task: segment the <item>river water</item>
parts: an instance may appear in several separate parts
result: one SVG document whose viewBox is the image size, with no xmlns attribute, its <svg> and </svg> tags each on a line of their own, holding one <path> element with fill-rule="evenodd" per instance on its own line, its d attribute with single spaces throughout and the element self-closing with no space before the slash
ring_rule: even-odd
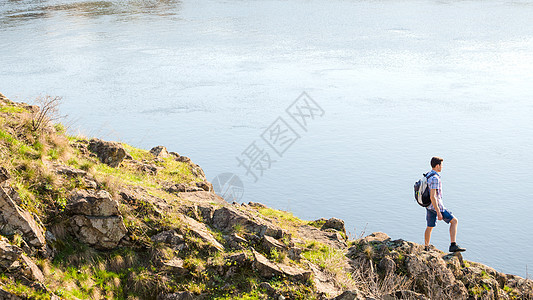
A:
<svg viewBox="0 0 533 300">
<path fill-rule="evenodd" d="M 291 212 L 304 219 L 338 217 L 344 219 L 351 236 L 378 231 L 423 244 L 426 211 L 414 203 L 412 185 L 429 167 L 429 160 L 434 154 L 445 158 L 442 175 L 445 205 L 460 219 L 458 243 L 468 249 L 464 258 L 490 265 L 500 271 L 526 276 L 527 267 L 533 271 L 533 182 L 531 174 L 533 89 L 533 4 L 528 1 L 445 1 L 267 0 L 253 1 L 225 0 L 126 0 L 120 1 L 0 0 L 0 91 L 13 100 L 30 102 L 39 95 L 63 96 L 62 110 L 71 133 L 125 142 L 147 150 L 159 144 L 188 157 L 203 167 L 210 181 L 222 173 L 233 173 L 242 180 L 244 193 L 238 202 L 256 201 Z M 431 242 L 444 251 L 448 245 L 447 225 L 439 221 Z M 262 171 L 239 161 L 258 157 Z M 308 117 L 293 115 L 299 107 Z"/>
</svg>

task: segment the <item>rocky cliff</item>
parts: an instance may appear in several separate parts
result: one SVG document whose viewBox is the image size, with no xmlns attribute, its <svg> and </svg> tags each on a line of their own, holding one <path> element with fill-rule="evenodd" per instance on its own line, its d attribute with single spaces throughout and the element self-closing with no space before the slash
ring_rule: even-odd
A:
<svg viewBox="0 0 533 300">
<path fill-rule="evenodd" d="M 499 272 L 489 267 L 434 249 L 425 252 L 421 245 L 401 240 L 392 240 L 382 232 L 352 240 L 347 238 L 343 220 L 337 219 L 304 221 L 287 212 L 275 210 L 258 203 L 228 203 L 214 193 L 201 168 L 187 157 L 158 146 L 148 151 L 120 143 L 67 135 L 62 125 L 50 123 L 45 109 L 11 101 L 0 95 L 0 299 L 449 299 L 533 299 L 533 281 Z"/>
</svg>

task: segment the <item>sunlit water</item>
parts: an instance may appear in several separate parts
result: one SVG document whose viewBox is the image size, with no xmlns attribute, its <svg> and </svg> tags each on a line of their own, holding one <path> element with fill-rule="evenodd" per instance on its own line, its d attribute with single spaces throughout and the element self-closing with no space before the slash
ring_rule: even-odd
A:
<svg viewBox="0 0 533 300">
<path fill-rule="evenodd" d="M 533 64 L 533 7 L 528 1 L 412 1 L 280 0 L 244 1 L 231 0 L 97 1 L 0 0 L 0 91 L 13 100 L 29 101 L 40 94 L 63 96 L 62 113 L 67 114 L 71 132 L 126 142 L 146 149 L 162 144 L 201 165 L 210 179 L 223 172 L 236 173 L 245 183 L 243 202 L 258 201 L 308 220 L 334 216 L 344 219 L 352 236 L 381 230 L 396 238 L 423 243 L 426 211 L 414 203 L 411 186 L 429 167 L 429 158 L 435 154 L 445 158 L 443 174 L 445 204 L 460 220 L 458 243 L 468 249 L 464 258 L 490 265 L 501 271 L 526 276 L 526 266 L 533 270 L 532 128 Z M 282 117 L 301 137 L 280 157 L 264 143 L 260 136 L 277 117 Z M 277 161 L 256 182 L 235 159 L 254 141 Z M 304 132 L 284 111 L 304 90 L 323 108 L 325 114 L 310 121 Z M 447 226 L 440 221 L 431 242 L 441 249 L 448 247 Z"/>
</svg>

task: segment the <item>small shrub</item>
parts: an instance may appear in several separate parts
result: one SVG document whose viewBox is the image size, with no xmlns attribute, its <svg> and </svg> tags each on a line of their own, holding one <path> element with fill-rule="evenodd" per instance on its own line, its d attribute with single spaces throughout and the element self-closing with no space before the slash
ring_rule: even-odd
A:
<svg viewBox="0 0 533 300">
<path fill-rule="evenodd" d="M 54 97 L 47 95 L 42 97 L 38 97 L 34 102 L 41 108 L 33 113 L 32 112 L 31 123 L 31 130 L 35 132 L 40 130 L 44 127 L 50 122 L 52 122 L 60 118 L 59 111 L 59 106 L 61 102 L 62 98 L 58 96 Z"/>
</svg>

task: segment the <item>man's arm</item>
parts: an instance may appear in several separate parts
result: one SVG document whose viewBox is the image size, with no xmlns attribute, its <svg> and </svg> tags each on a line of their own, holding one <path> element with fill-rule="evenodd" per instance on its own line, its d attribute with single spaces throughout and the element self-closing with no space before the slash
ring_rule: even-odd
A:
<svg viewBox="0 0 533 300">
<path fill-rule="evenodd" d="M 441 212 L 440 211 L 440 207 L 438 206 L 437 193 L 437 189 L 432 189 L 431 188 L 430 193 L 431 202 L 437 213 L 438 220 L 443 220 L 443 217 Z"/>
</svg>

